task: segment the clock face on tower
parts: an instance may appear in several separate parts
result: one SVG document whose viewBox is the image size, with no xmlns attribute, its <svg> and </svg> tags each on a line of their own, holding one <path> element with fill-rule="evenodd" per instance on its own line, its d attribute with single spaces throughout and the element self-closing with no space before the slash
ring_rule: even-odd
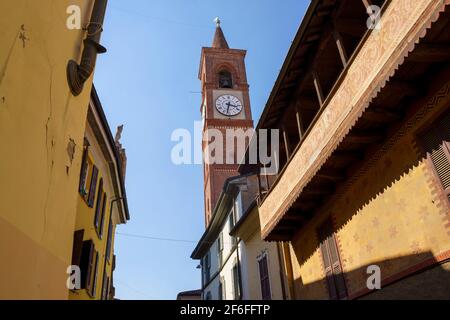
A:
<svg viewBox="0 0 450 320">
<path fill-rule="evenodd" d="M 232 95 L 228 94 L 221 96 L 217 98 L 216 103 L 216 109 L 222 114 L 226 116 L 235 116 L 241 113 L 241 112 L 243 108 L 241 101 L 236 97 Z"/>
</svg>

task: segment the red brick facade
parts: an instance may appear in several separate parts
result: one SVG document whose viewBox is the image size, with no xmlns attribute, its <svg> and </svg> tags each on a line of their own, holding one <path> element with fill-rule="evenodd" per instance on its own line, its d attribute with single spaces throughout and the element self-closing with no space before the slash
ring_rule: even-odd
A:
<svg viewBox="0 0 450 320">
<path fill-rule="evenodd" d="M 202 100 L 206 108 L 204 115 L 205 119 L 204 133 L 209 129 L 217 129 L 223 134 L 224 150 L 223 155 L 224 159 L 220 163 L 208 164 L 204 163 L 204 190 L 205 212 L 205 223 L 208 227 L 213 211 L 226 179 L 238 175 L 237 168 L 237 164 L 226 164 L 226 157 L 225 146 L 227 129 L 241 129 L 245 130 L 253 127 L 249 94 L 249 86 L 247 82 L 245 63 L 245 59 L 246 51 L 212 46 L 212 48 L 203 48 L 200 66 L 199 77 L 201 81 L 202 91 Z M 219 117 L 215 108 L 215 91 L 222 90 L 219 85 L 219 72 L 226 71 L 230 73 L 232 78 L 232 87 L 226 89 L 226 93 L 234 92 L 238 95 L 242 96 L 243 109 L 238 117 Z M 208 141 L 204 141 L 202 148 L 203 152 L 208 145 Z"/>
</svg>

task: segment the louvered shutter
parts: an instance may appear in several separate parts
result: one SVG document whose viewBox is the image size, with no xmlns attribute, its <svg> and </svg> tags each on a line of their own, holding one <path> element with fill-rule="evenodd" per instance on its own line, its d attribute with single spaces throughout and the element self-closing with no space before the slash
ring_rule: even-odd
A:
<svg viewBox="0 0 450 320">
<path fill-rule="evenodd" d="M 98 192 L 96 204 L 94 219 L 94 225 L 97 230 L 99 232 L 100 216 L 102 208 L 103 194 L 103 179 L 101 178 L 99 182 Z"/>
<path fill-rule="evenodd" d="M 271 300 L 271 294 L 270 281 L 268 269 L 268 261 L 267 256 L 263 256 L 258 262 L 259 266 L 260 279 L 261 289 L 262 300 Z"/>
<path fill-rule="evenodd" d="M 73 249 L 72 258 L 72 265 L 75 266 L 80 266 L 81 262 L 83 244 L 84 230 L 84 229 L 80 230 L 79 230 L 74 233 Z"/>
<path fill-rule="evenodd" d="M 110 261 L 111 257 L 112 239 L 113 226 L 112 223 L 112 217 L 110 217 L 110 219 L 108 229 L 108 236 L 107 240 L 106 255 L 107 261 Z"/>
<path fill-rule="evenodd" d="M 80 288 L 90 290 L 91 288 L 91 277 L 92 267 L 94 256 L 94 245 L 91 239 L 83 242 L 82 254 L 80 266 L 81 272 L 81 277 L 82 287 Z"/>
<path fill-rule="evenodd" d="M 93 274 L 92 284 L 91 291 L 91 296 L 94 297 L 96 296 L 97 290 L 96 292 L 97 286 L 98 272 L 99 256 L 98 252 L 94 249 L 93 252 L 94 250 L 93 258 L 94 256 L 93 263 L 91 266 L 91 274 Z"/>
<path fill-rule="evenodd" d="M 322 254 L 324 266 L 329 292 L 330 299 L 344 299 L 347 295 L 346 287 L 339 255 L 331 220 L 329 218 L 321 227 L 319 230 L 319 238 L 321 242 L 320 246 Z"/>
<path fill-rule="evenodd" d="M 330 254 L 328 246 L 328 242 L 329 241 L 325 240 L 320 244 L 322 254 L 325 273 L 327 283 L 329 292 L 330 299 L 337 299 L 337 292 L 334 280 L 332 263 L 331 261 Z"/>
<path fill-rule="evenodd" d="M 334 234 L 328 238 L 328 246 L 330 249 L 330 253 L 332 265 L 333 274 L 337 293 L 337 297 L 340 299 L 347 297 L 346 287 L 341 264 L 338 252 L 336 240 Z"/>
<path fill-rule="evenodd" d="M 105 216 L 105 212 L 107 200 L 107 196 L 106 193 L 103 192 L 103 196 L 101 214 L 101 218 L 99 234 L 102 239 L 103 234 L 104 224 Z"/>
<path fill-rule="evenodd" d="M 86 182 L 87 177 L 87 173 L 88 165 L 87 161 L 88 147 L 86 146 L 83 151 L 82 162 L 82 164 L 80 174 L 79 189 L 79 193 L 84 196 L 85 190 L 84 190 Z"/>
<path fill-rule="evenodd" d="M 93 166 L 91 181 L 89 192 L 88 203 L 89 207 L 93 207 L 96 193 L 97 182 L 98 174 L 98 170 L 96 166 Z"/>
<path fill-rule="evenodd" d="M 222 280 L 220 280 L 218 288 L 218 300 L 223 300 L 223 287 Z"/>
<path fill-rule="evenodd" d="M 446 113 L 438 122 L 434 124 L 432 129 L 427 132 L 422 138 L 422 144 L 423 144 L 428 157 L 432 163 L 446 195 L 450 202 L 450 113 Z"/>
</svg>

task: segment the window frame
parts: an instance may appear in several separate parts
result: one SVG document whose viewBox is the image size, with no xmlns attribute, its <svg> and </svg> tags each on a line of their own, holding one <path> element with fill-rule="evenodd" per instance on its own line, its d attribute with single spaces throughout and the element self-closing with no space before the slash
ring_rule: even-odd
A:
<svg viewBox="0 0 450 320">
<path fill-rule="evenodd" d="M 218 82 L 217 84 L 219 89 L 233 89 L 234 87 L 234 80 L 233 73 L 227 69 L 226 68 L 222 68 L 218 73 Z M 229 82 L 229 86 L 223 86 L 222 83 L 222 79 L 224 79 L 226 77 Z"/>
<path fill-rule="evenodd" d="M 106 256 L 106 260 L 109 262 L 111 262 L 112 243 L 112 236 L 113 230 L 112 215 L 109 220 L 107 241 L 106 248 L 106 253 L 105 251 Z"/>
<path fill-rule="evenodd" d="M 240 286 L 240 270 L 239 265 L 236 260 L 233 266 L 232 271 L 232 275 L 233 293 L 233 297 L 236 301 L 241 299 L 242 295 L 242 294 Z"/>
<path fill-rule="evenodd" d="M 223 237 L 223 233 L 222 231 L 219 235 L 217 242 L 218 252 L 218 267 L 219 269 L 222 267 L 223 263 L 223 259 L 224 245 Z"/>
<path fill-rule="evenodd" d="M 323 268 L 327 285 L 330 300 L 344 300 L 348 298 L 348 290 L 344 274 L 343 266 L 341 258 L 331 217 L 327 217 L 317 229 L 317 233 L 319 241 L 319 246 L 321 257 L 322 255 Z M 335 272 L 338 267 L 340 271 L 340 274 L 336 274 Z M 336 259 L 332 259 L 335 254 Z"/>
<path fill-rule="evenodd" d="M 257 257 L 257 265 L 259 277 L 260 290 L 261 294 L 261 300 L 265 301 L 269 301 L 272 300 L 272 286 L 269 268 L 270 265 L 269 260 L 269 256 L 267 252 L 268 251 L 265 251 Z M 263 280 L 263 276 L 261 272 L 261 262 L 265 260 L 265 266 L 267 271 L 267 275 Z M 268 298 L 264 298 L 263 285 L 263 281 L 267 281 L 268 288 Z"/>
</svg>

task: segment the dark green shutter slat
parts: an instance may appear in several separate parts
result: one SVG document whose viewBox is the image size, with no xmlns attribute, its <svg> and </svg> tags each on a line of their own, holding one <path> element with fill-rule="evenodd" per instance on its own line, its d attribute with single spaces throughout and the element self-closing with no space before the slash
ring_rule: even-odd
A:
<svg viewBox="0 0 450 320">
<path fill-rule="evenodd" d="M 90 187 L 89 192 L 88 205 L 91 207 L 93 207 L 95 197 L 96 193 L 97 182 L 98 174 L 98 170 L 96 166 L 94 166 L 92 171 L 92 175 Z"/>
<path fill-rule="evenodd" d="M 86 182 L 87 174 L 87 159 L 88 147 L 85 147 L 83 153 L 82 160 L 82 164 L 80 172 L 79 191 L 80 194 L 84 195 L 84 187 Z"/>
<path fill-rule="evenodd" d="M 99 225 L 100 213 L 101 208 L 102 210 L 103 191 L 103 179 L 100 179 L 98 190 L 96 205 L 94 219 L 94 225 L 97 230 L 98 230 Z"/>
</svg>

